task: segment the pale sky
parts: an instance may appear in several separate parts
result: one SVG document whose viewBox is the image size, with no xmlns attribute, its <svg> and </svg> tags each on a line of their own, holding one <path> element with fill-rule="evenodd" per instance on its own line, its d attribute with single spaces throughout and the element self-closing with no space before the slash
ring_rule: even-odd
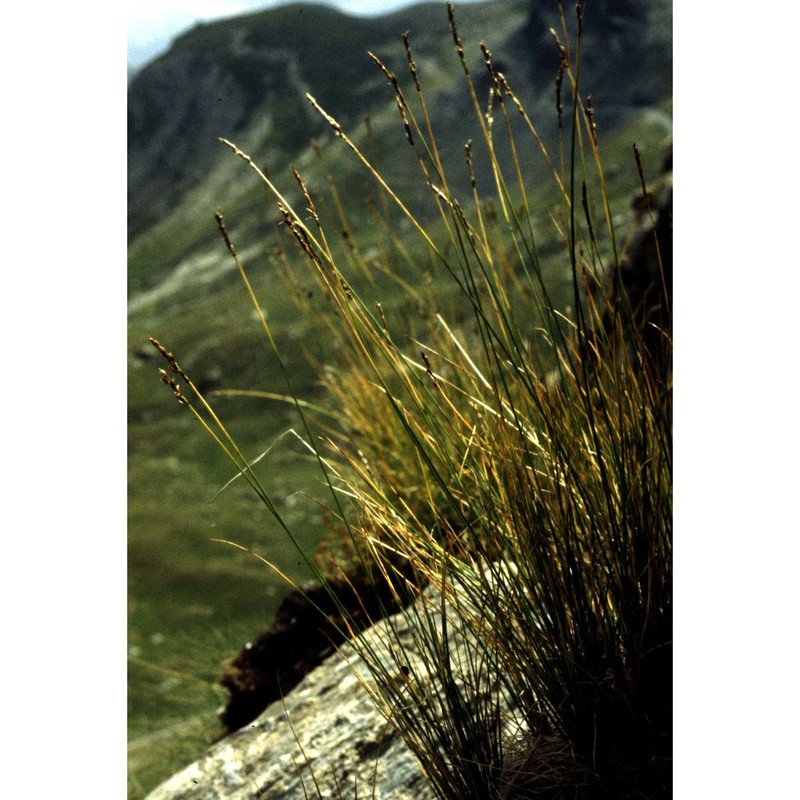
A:
<svg viewBox="0 0 800 800">
<path fill-rule="evenodd" d="M 233 16 L 287 3 L 291 0 L 130 0 L 128 7 L 128 65 L 135 67 L 140 66 L 166 50 L 174 38 L 199 21 L 206 21 L 221 17 Z M 356 15 L 379 15 L 413 4 L 420 0 L 320 0 L 345 12 Z M 460 0 L 461 4 L 475 0 Z"/>
</svg>

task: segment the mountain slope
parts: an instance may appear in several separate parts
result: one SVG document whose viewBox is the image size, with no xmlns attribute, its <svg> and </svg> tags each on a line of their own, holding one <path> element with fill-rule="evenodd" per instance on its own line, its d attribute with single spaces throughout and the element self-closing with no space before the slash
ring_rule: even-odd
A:
<svg viewBox="0 0 800 800">
<path fill-rule="evenodd" d="M 132 244 L 174 215 L 186 218 L 196 213 L 199 200 L 231 201 L 240 191 L 242 170 L 217 137 L 230 139 L 258 160 L 288 175 L 288 165 L 302 160 L 311 138 L 327 136 L 327 125 L 305 99 L 308 91 L 350 132 L 359 127 L 365 114 L 398 124 L 391 89 L 366 54 L 372 50 L 408 85 L 401 33 L 409 30 L 419 70 L 432 102 L 432 116 L 443 141 L 454 141 L 459 155 L 467 134 L 458 128 L 469 104 L 453 54 L 444 4 L 425 3 L 381 18 L 355 18 L 324 6 L 295 4 L 197 26 L 176 41 L 170 51 L 138 73 L 129 86 L 129 236 Z M 652 104 L 671 91 L 669 3 L 627 1 L 588 3 L 583 86 L 611 87 L 593 94 L 600 122 L 606 130 L 618 123 L 628 109 Z M 458 26 L 481 94 L 489 92 L 477 43 L 485 38 L 494 57 L 528 107 L 543 120 L 551 120 L 558 57 L 548 28 L 558 25 L 554 10 L 526 0 L 496 0 L 457 8 Z M 146 278 L 133 274 L 132 290 L 154 283 L 166 265 L 149 258 Z"/>
</svg>

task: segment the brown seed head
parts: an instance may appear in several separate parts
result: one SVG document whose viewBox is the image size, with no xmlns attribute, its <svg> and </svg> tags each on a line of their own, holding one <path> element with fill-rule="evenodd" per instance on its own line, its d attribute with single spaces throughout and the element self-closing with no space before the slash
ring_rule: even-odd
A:
<svg viewBox="0 0 800 800">
<path fill-rule="evenodd" d="M 219 229 L 222 235 L 228 249 L 232 256 L 235 258 L 237 257 L 236 251 L 229 237 L 226 227 L 224 223 L 223 216 L 220 210 L 216 210 L 214 215 Z"/>
<path fill-rule="evenodd" d="M 171 388 L 178 402 L 184 405 L 188 405 L 188 401 L 181 391 L 179 386 L 171 376 L 164 369 L 158 369 L 161 377 L 161 381 Z"/>
<path fill-rule="evenodd" d="M 161 354 L 167 362 L 169 367 L 172 372 L 179 375 L 188 382 L 188 378 L 185 373 L 179 365 L 172 353 L 167 351 L 165 347 L 153 337 L 148 337 L 149 340 L 153 345 Z"/>
</svg>

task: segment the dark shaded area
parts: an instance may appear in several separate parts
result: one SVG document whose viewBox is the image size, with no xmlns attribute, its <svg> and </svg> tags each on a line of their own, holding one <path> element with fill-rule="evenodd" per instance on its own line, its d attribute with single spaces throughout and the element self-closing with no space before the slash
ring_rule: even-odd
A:
<svg viewBox="0 0 800 800">
<path fill-rule="evenodd" d="M 292 592 L 284 599 L 271 626 L 223 666 L 220 682 L 232 695 L 219 717 L 228 732 L 238 729 L 255 719 L 268 705 L 284 696 L 334 651 L 335 647 L 344 642 L 345 618 L 356 631 L 364 630 L 383 617 L 396 613 L 406 604 L 398 603 L 385 579 L 378 577 L 371 579 L 354 577 L 350 580 L 332 580 L 327 588 L 313 584 Z"/>
<path fill-rule="evenodd" d="M 640 193 L 632 202 L 632 219 L 628 224 L 627 244 L 618 262 L 611 270 L 604 283 L 593 292 L 595 302 L 601 310 L 599 322 L 588 333 L 588 342 L 583 354 L 589 362 L 594 361 L 619 333 L 618 320 L 626 320 L 623 328 L 626 339 L 624 346 L 630 357 L 635 353 L 647 354 L 658 374 L 665 375 L 669 365 L 664 356 L 666 342 L 672 340 L 673 231 L 672 227 L 673 207 L 672 146 L 670 141 L 663 158 L 661 175 L 645 193 Z"/>
<path fill-rule="evenodd" d="M 671 3 L 643 0 L 593 0 L 583 3 L 583 25 L 581 55 L 581 75 L 582 93 L 592 93 L 595 106 L 603 109 L 603 125 L 606 129 L 621 108 L 651 105 L 672 92 L 671 48 Z M 522 74 L 537 91 L 552 92 L 559 65 L 559 58 L 551 30 L 555 31 L 562 44 L 567 44 L 557 12 L 557 4 L 531 1 L 527 20 L 512 39 L 508 49 L 518 75 Z M 569 47 L 575 47 L 575 4 L 562 3 L 568 25 Z"/>
<path fill-rule="evenodd" d="M 662 164 L 662 177 L 647 191 L 647 195 L 638 197 L 634 203 L 635 222 L 633 236 L 618 268 L 618 282 L 623 287 L 632 312 L 634 323 L 641 332 L 646 350 L 655 361 L 660 360 L 664 335 L 672 338 L 673 233 L 672 225 L 673 209 L 672 147 L 670 142 Z M 611 308 L 606 313 L 607 320 L 615 309 Z"/>
<path fill-rule="evenodd" d="M 636 686 L 635 705 L 631 706 L 625 700 L 630 698 L 628 686 L 619 691 L 609 666 L 607 681 L 591 680 L 587 669 L 586 697 L 579 700 L 592 710 L 592 718 L 570 733 L 569 741 L 543 726 L 533 725 L 529 737 L 507 753 L 498 772 L 499 797 L 503 800 L 642 800 L 665 800 L 672 797 L 672 633 L 672 615 L 670 611 L 660 618 L 659 630 L 647 637 L 656 644 L 636 668 L 636 673 L 621 676 L 627 684 Z"/>
</svg>

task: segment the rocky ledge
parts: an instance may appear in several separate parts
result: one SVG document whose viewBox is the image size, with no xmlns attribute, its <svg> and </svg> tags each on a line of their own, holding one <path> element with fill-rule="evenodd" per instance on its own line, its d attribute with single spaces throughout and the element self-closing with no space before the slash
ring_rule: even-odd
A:
<svg viewBox="0 0 800 800">
<path fill-rule="evenodd" d="M 347 641 L 308 675 L 283 699 L 272 703 L 258 718 L 211 747 L 203 757 L 157 787 L 146 800 L 251 800 L 262 797 L 272 800 L 304 800 L 308 798 L 382 798 L 396 800 L 427 800 L 435 796 L 399 732 L 373 702 L 369 691 L 375 684 L 355 645 Z M 420 690 L 426 692 L 427 678 L 409 620 L 415 618 L 424 602 L 427 618 L 441 630 L 441 598 L 429 587 L 408 610 L 386 618 L 361 633 L 387 670 L 394 670 L 401 682 L 412 669 Z M 450 656 L 457 672 L 469 649 L 469 635 L 457 625 L 457 615 L 446 612 Z M 504 718 L 512 720 L 514 716 L 501 699 L 500 706 Z M 402 652 L 409 664 L 399 664 L 392 653 Z M 481 690 L 494 692 L 497 686 L 484 686 Z"/>
</svg>

